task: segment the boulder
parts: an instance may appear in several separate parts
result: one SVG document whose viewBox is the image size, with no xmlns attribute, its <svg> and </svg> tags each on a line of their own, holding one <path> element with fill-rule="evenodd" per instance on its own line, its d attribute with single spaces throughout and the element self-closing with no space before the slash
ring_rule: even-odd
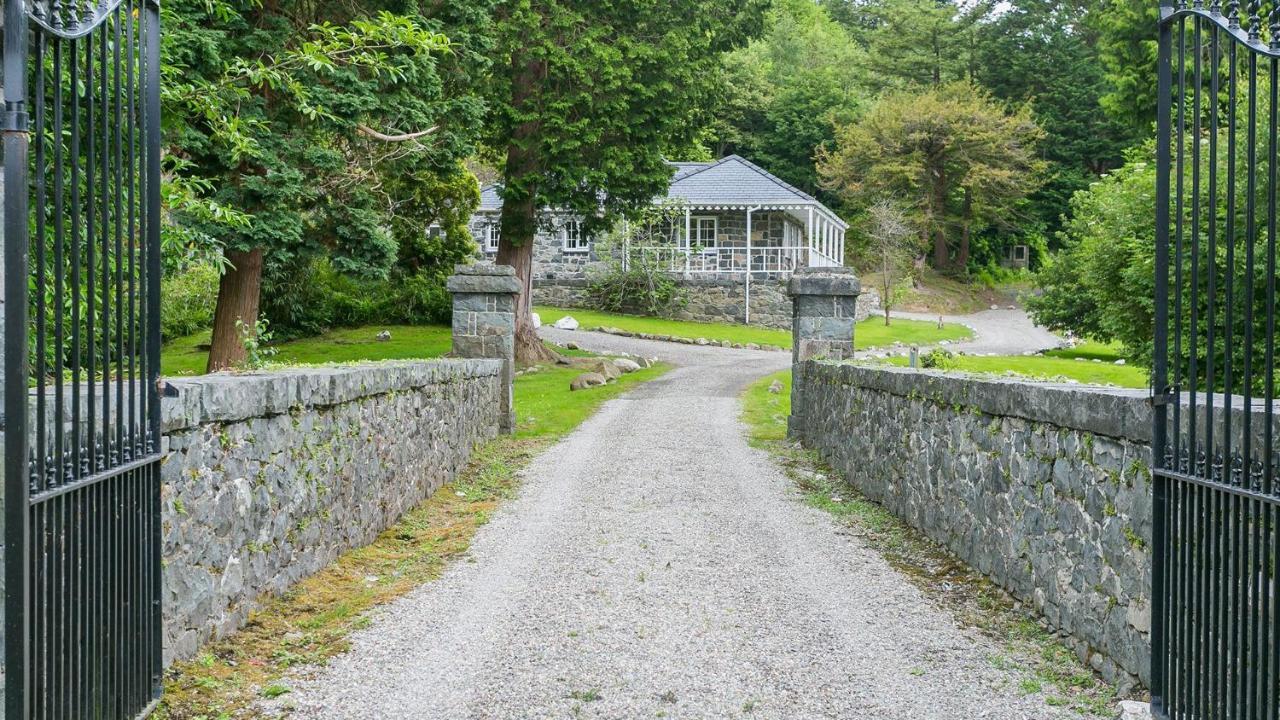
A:
<svg viewBox="0 0 1280 720">
<path fill-rule="evenodd" d="M 633 360 L 625 358 L 614 359 L 613 363 L 618 369 L 624 373 L 630 373 L 635 372 L 641 369 L 641 366 Z"/>
<path fill-rule="evenodd" d="M 535 329 L 539 328 L 543 325 L 539 313 L 533 312 L 531 315 L 531 321 Z"/>
<path fill-rule="evenodd" d="M 567 330 L 576 330 L 580 327 L 580 323 L 576 319 L 571 316 L 564 316 L 555 322 L 553 326 L 558 329 Z"/>
<path fill-rule="evenodd" d="M 589 372 L 580 375 L 571 382 L 570 387 L 570 391 L 578 391 L 598 386 L 602 386 L 607 383 L 607 379 L 602 375 L 598 373 Z"/>
<path fill-rule="evenodd" d="M 648 368 L 652 366 L 652 362 L 648 358 L 640 357 L 636 357 L 632 360 L 641 368 Z"/>
<path fill-rule="evenodd" d="M 1150 704 L 1137 701 L 1124 701 L 1120 703 L 1121 716 L 1121 720 L 1150 720 L 1153 716 Z"/>
<path fill-rule="evenodd" d="M 377 341 L 382 342 L 391 341 L 391 333 L 387 330 L 383 330 L 377 334 L 376 339 Z"/>
<path fill-rule="evenodd" d="M 622 373 L 614 363 L 613 359 L 592 357 L 566 357 L 562 362 L 566 365 L 580 369 L 585 372 L 598 374 L 604 376 L 608 381 L 620 377 Z"/>
</svg>

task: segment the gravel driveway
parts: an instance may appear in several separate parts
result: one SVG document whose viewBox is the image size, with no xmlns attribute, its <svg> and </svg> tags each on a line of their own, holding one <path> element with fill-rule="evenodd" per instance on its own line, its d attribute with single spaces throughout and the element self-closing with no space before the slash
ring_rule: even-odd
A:
<svg viewBox="0 0 1280 720">
<path fill-rule="evenodd" d="M 951 344 L 950 349 L 971 353 L 981 353 L 1001 355 L 1014 355 L 1059 347 L 1064 340 L 1045 329 L 1035 325 L 1024 310 L 1003 308 L 959 316 L 942 316 L 944 322 L 963 324 L 974 330 L 975 336 L 971 341 Z M 890 316 L 908 319 L 936 321 L 940 316 L 928 314 L 892 311 Z"/>
<path fill-rule="evenodd" d="M 711 349 L 579 333 L 572 336 L 587 348 L 657 355 L 682 366 L 606 405 L 600 412 L 526 468 L 522 489 L 477 535 L 469 555 L 437 579 L 378 612 L 370 626 L 353 638 L 353 647 L 287 695 L 297 704 L 294 717 L 355 719 L 572 718 L 746 718 L 874 720 L 1041 719 L 1075 717 L 1019 692 L 1013 670 L 998 670 L 989 659 L 997 650 L 977 633 L 959 627 L 903 577 L 824 514 L 798 502 L 791 483 L 764 453 L 746 445 L 736 397 L 749 381 L 789 364 L 789 353 Z"/>
</svg>

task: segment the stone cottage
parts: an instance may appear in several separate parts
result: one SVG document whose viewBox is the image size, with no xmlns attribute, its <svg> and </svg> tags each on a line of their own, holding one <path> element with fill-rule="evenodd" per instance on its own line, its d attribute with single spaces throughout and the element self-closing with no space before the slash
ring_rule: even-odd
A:
<svg viewBox="0 0 1280 720">
<path fill-rule="evenodd" d="M 682 285 L 689 303 L 675 315 L 682 319 L 722 322 L 742 322 L 788 328 L 792 313 L 784 282 L 799 267 L 838 267 L 844 265 L 846 222 L 816 199 L 738 155 L 731 155 L 715 162 L 671 162 L 672 178 L 666 196 L 654 200 L 682 207 L 684 214 L 641 246 L 628 244 L 620 251 L 625 262 L 644 257 L 668 270 Z M 548 209 L 534 243 L 534 298 L 536 303 L 566 307 L 589 307 L 584 291 L 594 270 L 604 267 L 607 259 L 598 254 L 593 239 L 583 233 L 580 218 Z M 502 203 L 497 185 L 482 187 L 481 205 L 469 224 L 484 256 L 490 259 L 497 253 L 500 236 L 499 219 Z M 865 296 L 858 302 L 860 315 L 868 314 L 879 300 Z"/>
</svg>

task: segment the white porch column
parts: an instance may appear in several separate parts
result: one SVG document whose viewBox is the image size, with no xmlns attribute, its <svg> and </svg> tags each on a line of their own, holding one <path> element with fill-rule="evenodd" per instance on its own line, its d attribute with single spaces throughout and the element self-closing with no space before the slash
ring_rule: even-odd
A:
<svg viewBox="0 0 1280 720">
<path fill-rule="evenodd" d="M 814 243 L 813 226 L 813 210 L 811 205 L 807 210 L 807 218 L 805 236 L 805 241 L 806 245 L 809 249 L 806 260 L 806 265 L 812 267 L 813 263 L 812 253 L 815 247 Z"/>
<path fill-rule="evenodd" d="M 838 236 L 838 244 L 837 251 L 838 249 L 837 259 L 842 266 L 845 258 L 845 243 L 846 229 L 840 229 Z"/>
<path fill-rule="evenodd" d="M 686 205 L 685 216 L 685 232 L 684 239 L 685 261 L 685 273 L 689 273 L 690 251 L 692 246 L 691 237 L 691 208 Z"/>
</svg>

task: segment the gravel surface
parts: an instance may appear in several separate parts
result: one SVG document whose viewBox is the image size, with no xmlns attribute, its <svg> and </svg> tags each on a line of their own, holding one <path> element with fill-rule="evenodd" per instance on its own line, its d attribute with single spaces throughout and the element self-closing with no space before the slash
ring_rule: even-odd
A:
<svg viewBox="0 0 1280 720">
<path fill-rule="evenodd" d="M 1013 355 L 1056 348 L 1063 343 L 1062 339 L 1045 329 L 1035 325 L 1024 310 L 1003 308 L 960 316 L 942 316 L 945 322 L 964 324 L 975 331 L 973 340 L 951 344 L 949 349 L 971 353 L 984 353 L 1002 355 Z M 930 314 L 892 311 L 890 316 L 908 319 L 936 321 L 939 316 Z"/>
<path fill-rule="evenodd" d="M 378 612 L 369 628 L 354 636 L 352 650 L 295 685 L 295 717 L 356 719 L 569 718 L 828 718 L 882 720 L 1041 719 L 1075 717 L 1018 691 L 1015 671 L 997 669 L 988 659 L 999 651 L 978 633 L 961 628 L 878 555 L 822 513 L 799 503 L 791 484 L 765 453 L 746 444 L 736 397 L 750 380 L 788 365 L 789 353 L 711 349 L 577 332 L 571 336 L 586 348 L 656 355 L 682 366 L 614 401 L 527 467 L 521 491 L 479 531 L 467 558 L 451 566 L 443 576 Z"/>
</svg>

